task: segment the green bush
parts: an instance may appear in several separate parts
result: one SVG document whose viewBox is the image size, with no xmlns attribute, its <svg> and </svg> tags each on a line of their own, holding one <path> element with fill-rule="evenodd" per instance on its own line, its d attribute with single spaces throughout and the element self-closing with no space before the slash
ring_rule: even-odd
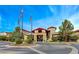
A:
<svg viewBox="0 0 79 59">
<path fill-rule="evenodd" d="M 25 42 L 30 44 L 31 42 L 32 44 L 32 40 L 33 41 L 31 36 L 29 35 L 25 41 Z"/>
<path fill-rule="evenodd" d="M 49 42 L 58 42 L 58 40 L 59 42 L 58 37 L 52 37 L 52 40 Z"/>
<path fill-rule="evenodd" d="M 15 40 L 16 39 L 12 38 L 8 41 L 15 42 Z"/>
<path fill-rule="evenodd" d="M 2 41 L 6 41 L 7 39 L 7 37 L 5 36 L 0 36 L 0 40 Z"/>
<path fill-rule="evenodd" d="M 53 37 L 52 40 L 54 42 L 58 42 L 59 41 L 57 37 Z"/>
<path fill-rule="evenodd" d="M 11 41 L 12 39 L 12 37 L 8 36 L 10 37 L 6 37 L 6 41 Z"/>
<path fill-rule="evenodd" d="M 21 39 L 17 39 L 16 42 L 16 44 L 22 44 L 23 41 Z"/>
<path fill-rule="evenodd" d="M 57 36 L 57 40 L 61 42 L 65 41 L 64 40 L 62 36 Z"/>
<path fill-rule="evenodd" d="M 78 40 L 78 37 L 74 35 L 75 36 L 72 36 L 70 37 L 70 41 L 74 41 L 74 42 Z"/>
</svg>

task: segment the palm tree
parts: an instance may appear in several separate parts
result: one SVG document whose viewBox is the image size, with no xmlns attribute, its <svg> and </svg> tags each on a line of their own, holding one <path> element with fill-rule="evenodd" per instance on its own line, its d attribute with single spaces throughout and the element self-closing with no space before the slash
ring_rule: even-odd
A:
<svg viewBox="0 0 79 59">
<path fill-rule="evenodd" d="M 62 21 L 62 24 L 59 28 L 60 32 L 59 30 L 59 33 L 63 40 L 65 40 L 67 43 L 68 39 L 68 38 L 72 32 L 72 31 L 74 28 L 74 27 L 71 22 L 66 19 L 65 19 L 63 23 Z"/>
</svg>

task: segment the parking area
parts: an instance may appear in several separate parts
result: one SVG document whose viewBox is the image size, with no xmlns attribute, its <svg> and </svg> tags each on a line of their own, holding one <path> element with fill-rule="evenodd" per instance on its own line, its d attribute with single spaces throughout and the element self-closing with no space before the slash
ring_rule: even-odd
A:
<svg viewBox="0 0 79 59">
<path fill-rule="evenodd" d="M 21 47 L 23 48 L 19 47 L 7 47 L 6 45 L 12 44 L 8 42 L 0 42 L 0 54 L 68 54 L 73 50 L 69 48 L 68 48 L 63 45 L 58 45 L 44 44 L 37 44 L 37 46 L 35 47 L 31 47 L 27 48 L 29 47 L 23 47 L 25 48 Z"/>
</svg>

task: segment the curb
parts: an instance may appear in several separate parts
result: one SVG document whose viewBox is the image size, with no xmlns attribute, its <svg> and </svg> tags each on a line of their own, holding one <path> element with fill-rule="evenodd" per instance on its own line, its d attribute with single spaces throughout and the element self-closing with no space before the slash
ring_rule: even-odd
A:
<svg viewBox="0 0 79 59">
<path fill-rule="evenodd" d="M 17 47 L 23 48 L 28 47 L 26 48 L 32 47 L 36 47 L 38 45 L 32 46 L 16 46 L 4 45 L 7 47 L 14 47 L 19 48 Z"/>
<path fill-rule="evenodd" d="M 72 47 L 72 52 L 71 50 L 70 54 L 78 54 L 78 49 L 74 47 L 70 46 L 71 49 Z"/>
<path fill-rule="evenodd" d="M 73 50 L 68 54 L 78 54 L 78 49 L 72 46 L 64 46 L 67 48 L 71 48 Z"/>
</svg>

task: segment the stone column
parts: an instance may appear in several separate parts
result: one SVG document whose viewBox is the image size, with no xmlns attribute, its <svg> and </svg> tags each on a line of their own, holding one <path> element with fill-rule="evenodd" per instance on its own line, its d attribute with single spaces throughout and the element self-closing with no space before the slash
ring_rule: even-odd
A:
<svg viewBox="0 0 79 59">
<path fill-rule="evenodd" d="M 38 35 L 34 34 L 34 43 L 37 43 L 37 36 Z"/>
<path fill-rule="evenodd" d="M 38 30 L 36 30 L 34 34 L 34 42 L 37 43 L 37 36 Z"/>
<path fill-rule="evenodd" d="M 43 43 L 45 43 L 47 39 L 46 36 L 46 34 L 43 34 Z"/>
<path fill-rule="evenodd" d="M 46 31 L 44 30 L 42 30 L 43 36 L 43 42 L 46 42 L 46 38 L 47 40 L 46 35 Z"/>
<path fill-rule="evenodd" d="M 29 40 L 27 39 L 28 35 L 24 35 L 23 44 L 26 44 L 26 40 Z"/>
<path fill-rule="evenodd" d="M 52 41 L 52 32 L 50 32 L 49 36 L 49 40 L 47 41 Z"/>
</svg>

